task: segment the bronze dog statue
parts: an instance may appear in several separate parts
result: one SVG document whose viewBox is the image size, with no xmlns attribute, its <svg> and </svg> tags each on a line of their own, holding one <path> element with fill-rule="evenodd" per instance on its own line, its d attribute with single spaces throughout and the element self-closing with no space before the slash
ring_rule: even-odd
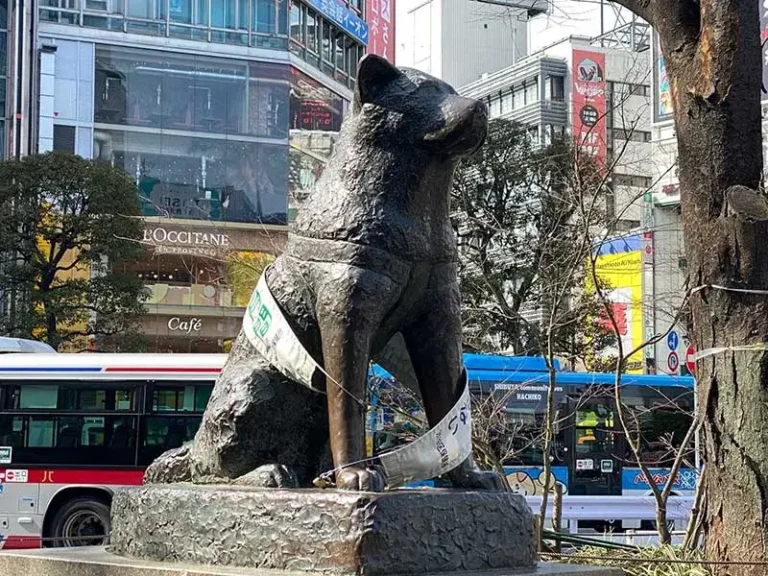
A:
<svg viewBox="0 0 768 576">
<path fill-rule="evenodd" d="M 336 487 L 353 490 L 383 490 L 386 480 L 381 469 L 365 462 L 365 396 L 369 360 L 407 359 L 411 369 L 396 376 L 419 386 L 429 424 L 434 427 L 455 405 L 464 387 L 456 240 L 449 218 L 449 200 L 454 170 L 460 157 L 472 153 L 483 143 L 487 129 L 487 110 L 482 103 L 459 96 L 449 85 L 420 71 L 396 68 L 378 56 L 368 55 L 360 63 L 354 101 L 331 160 L 299 214 L 282 255 L 265 271 L 268 288 L 301 344 L 326 373 L 325 396 L 289 380 L 265 359 L 242 331 L 217 382 L 194 442 L 162 455 L 146 471 L 145 482 L 191 481 L 201 483 L 228 481 L 276 487 L 308 486 L 319 473 L 334 469 Z M 470 456 L 446 476 L 455 487 L 501 489 L 504 481 L 497 474 L 476 469 Z"/>
</svg>

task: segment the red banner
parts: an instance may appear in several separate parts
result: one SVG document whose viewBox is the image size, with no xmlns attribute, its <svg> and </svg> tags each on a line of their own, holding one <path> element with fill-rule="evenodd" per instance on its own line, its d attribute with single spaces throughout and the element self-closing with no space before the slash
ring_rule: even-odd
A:
<svg viewBox="0 0 768 576">
<path fill-rule="evenodd" d="M 381 56 L 393 63 L 395 62 L 395 0 L 366 0 L 366 18 L 369 29 L 368 47 L 367 52 Z"/>
<path fill-rule="evenodd" d="M 573 83 L 573 128 L 576 146 L 594 158 L 601 170 L 605 168 L 607 162 L 606 102 L 605 55 L 601 53 L 581 50 L 573 50 L 573 69 L 572 73 Z"/>
</svg>

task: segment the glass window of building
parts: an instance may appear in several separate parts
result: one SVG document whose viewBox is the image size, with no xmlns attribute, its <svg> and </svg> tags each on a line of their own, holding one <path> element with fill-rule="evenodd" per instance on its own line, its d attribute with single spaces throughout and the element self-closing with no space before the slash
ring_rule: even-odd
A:
<svg viewBox="0 0 768 576">
<path fill-rule="evenodd" d="M 60 125 L 54 125 L 53 142 L 53 151 L 60 151 L 75 154 L 75 140 L 76 128 L 73 126 Z"/>
<path fill-rule="evenodd" d="M 490 117 L 499 117 L 502 113 L 501 103 L 501 99 L 499 95 L 495 95 L 491 97 L 490 104 Z"/>
<path fill-rule="evenodd" d="M 306 49 L 305 58 L 309 62 L 315 66 L 319 66 L 320 50 L 320 21 L 316 12 L 309 8 L 306 12 L 306 40 L 305 45 Z"/>
<path fill-rule="evenodd" d="M 343 114 L 343 98 L 334 92 L 295 68 L 291 68 L 290 75 L 290 129 L 315 130 L 335 132 L 340 131 Z"/>
<path fill-rule="evenodd" d="M 522 85 L 515 86 L 513 90 L 513 109 L 519 109 L 525 106 L 524 89 L 524 85 L 520 84 Z"/>
<path fill-rule="evenodd" d="M 0 160 L 6 157 L 6 126 L 5 119 L 7 115 L 6 104 L 7 60 L 8 56 L 7 35 L 7 0 L 0 0 Z"/>
<path fill-rule="evenodd" d="M 501 96 L 502 100 L 502 109 L 506 112 L 512 111 L 514 108 L 513 93 L 511 89 L 510 89 L 503 92 Z"/>
<path fill-rule="evenodd" d="M 112 46 L 96 46 L 94 156 L 122 167 L 135 178 L 141 192 L 145 215 L 201 219 L 284 224 L 287 217 L 287 194 L 289 98 L 289 67 L 281 65 L 238 61 Z"/>
<path fill-rule="evenodd" d="M 196 40 L 280 49 L 285 49 L 288 44 L 288 2 L 284 0 L 81 0 L 42 0 L 39 4 L 40 19 L 44 21 L 124 31 L 141 34 L 178 37 Z"/>
<path fill-rule="evenodd" d="M 533 78 L 525 81 L 525 104 L 528 105 L 539 101 L 539 91 L 538 76 Z"/>
<path fill-rule="evenodd" d="M 341 83 L 353 87 L 357 74 L 357 66 L 365 51 L 365 46 L 316 11 L 299 2 L 293 2 L 290 9 L 291 51 L 314 66 L 319 68 L 326 74 L 333 77 Z"/>
<path fill-rule="evenodd" d="M 548 93 L 547 96 L 549 100 L 561 102 L 564 101 L 564 76 L 551 76 L 548 78 L 547 89 Z"/>
</svg>

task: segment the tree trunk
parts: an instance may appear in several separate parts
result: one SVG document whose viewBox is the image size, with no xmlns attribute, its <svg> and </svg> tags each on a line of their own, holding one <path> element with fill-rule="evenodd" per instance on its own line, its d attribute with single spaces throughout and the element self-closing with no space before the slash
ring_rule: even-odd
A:
<svg viewBox="0 0 768 576">
<path fill-rule="evenodd" d="M 704 521 L 706 550 L 712 560 L 766 561 L 766 510 L 768 506 L 768 354 L 764 351 L 733 351 L 730 347 L 768 343 L 768 296 L 710 287 L 768 290 L 768 203 L 757 192 L 762 173 L 761 84 L 762 72 L 758 0 L 618 0 L 650 21 L 659 33 L 672 90 L 678 143 L 682 215 L 691 286 L 700 287 L 691 298 L 694 345 L 700 353 L 715 348 L 725 348 L 698 361 L 696 373 L 704 442 L 706 509 Z M 742 576 L 765 574 L 765 566 L 722 567 L 719 572 Z"/>
<path fill-rule="evenodd" d="M 757 192 L 762 172 L 762 124 L 760 103 L 762 70 L 758 0 L 616 0 L 651 23 L 659 34 L 672 90 L 677 134 L 683 227 L 691 286 L 700 287 L 691 298 L 694 345 L 703 357 L 697 364 L 698 416 L 702 422 L 707 506 L 704 518 L 705 546 L 711 560 L 766 561 L 766 510 L 768 506 L 768 354 L 765 350 L 735 351 L 732 346 L 757 345 L 764 348 L 768 342 L 768 295 L 724 290 L 710 286 L 768 291 L 768 203 Z M 719 572 L 741 576 L 765 574 L 765 566 L 720 567 Z M 725 348 L 706 356 L 702 352 L 715 348 Z"/>
</svg>

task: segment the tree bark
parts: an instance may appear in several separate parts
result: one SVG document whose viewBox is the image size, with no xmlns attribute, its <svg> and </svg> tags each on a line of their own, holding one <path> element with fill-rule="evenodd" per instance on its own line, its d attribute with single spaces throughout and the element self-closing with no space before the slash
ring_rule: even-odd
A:
<svg viewBox="0 0 768 576">
<path fill-rule="evenodd" d="M 768 295 L 730 291 L 711 286 L 768 291 L 768 203 L 758 190 L 762 172 L 761 86 L 762 72 L 758 0 L 617 0 L 650 22 L 659 33 L 672 92 L 677 137 L 682 216 L 691 287 L 699 287 L 691 300 L 694 345 L 699 352 L 715 348 L 725 348 L 698 361 L 696 373 L 706 472 L 704 481 L 707 500 L 704 522 L 706 550 L 710 559 L 766 562 L 768 490 L 768 355 L 765 350 L 737 351 L 728 348 L 753 344 L 764 346 L 768 343 Z M 722 566 L 718 572 L 741 576 L 765 574 L 766 566 Z"/>
</svg>

